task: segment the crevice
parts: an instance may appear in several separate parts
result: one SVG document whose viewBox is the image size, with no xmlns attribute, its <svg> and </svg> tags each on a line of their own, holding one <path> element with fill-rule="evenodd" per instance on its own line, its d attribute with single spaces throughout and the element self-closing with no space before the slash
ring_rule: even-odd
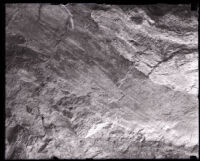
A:
<svg viewBox="0 0 200 161">
<path fill-rule="evenodd" d="M 160 64 L 161 64 L 168 61 L 174 57 L 175 56 L 179 54 L 179 51 L 182 49 L 178 49 L 176 50 L 171 52 L 169 56 L 167 57 L 163 54 L 164 55 L 163 59 L 154 66 L 153 67 L 151 71 L 149 72 L 147 76 L 149 77 L 154 71 L 154 70 L 160 66 Z"/>
<path fill-rule="evenodd" d="M 42 153 L 42 151 L 46 148 L 50 141 L 52 141 L 52 139 L 45 139 L 44 143 L 45 142 L 40 148 L 39 147 L 38 153 Z"/>
</svg>

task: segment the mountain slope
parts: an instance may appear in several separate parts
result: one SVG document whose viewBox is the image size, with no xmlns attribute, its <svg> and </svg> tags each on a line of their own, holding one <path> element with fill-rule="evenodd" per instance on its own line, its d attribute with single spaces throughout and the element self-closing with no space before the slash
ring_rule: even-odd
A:
<svg viewBox="0 0 200 161">
<path fill-rule="evenodd" d="M 178 6 L 159 5 L 151 6 L 127 6 L 84 4 L 72 4 L 67 6 L 68 12 L 62 6 L 45 4 L 40 8 L 39 4 L 8 4 L 6 8 L 6 137 L 9 137 L 11 129 L 16 129 L 16 138 L 6 143 L 6 158 L 32 158 L 36 159 L 56 157 L 61 158 L 187 158 L 191 155 L 198 155 L 198 102 L 197 95 L 198 87 L 197 14 L 190 11 L 189 6 L 182 5 Z M 68 27 L 70 16 L 71 12 L 74 28 Z M 157 9 L 163 10 L 163 15 L 158 15 Z"/>
</svg>

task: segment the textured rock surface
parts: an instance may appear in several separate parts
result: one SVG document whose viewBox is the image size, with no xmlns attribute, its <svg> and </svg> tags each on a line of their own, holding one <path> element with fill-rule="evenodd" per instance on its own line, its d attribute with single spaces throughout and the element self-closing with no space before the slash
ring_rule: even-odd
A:
<svg viewBox="0 0 200 161">
<path fill-rule="evenodd" d="M 61 158 L 187 158 L 191 155 L 198 155 L 198 76 L 197 13 L 191 11 L 189 5 L 123 6 L 87 4 L 72 4 L 67 6 L 69 12 L 59 5 L 43 5 L 39 13 L 39 4 L 6 4 L 6 11 L 6 149 L 6 158 L 28 158 L 36 159 L 56 157 Z M 74 29 L 67 26 L 73 19 Z M 69 22 L 70 12 L 72 20 Z"/>
</svg>

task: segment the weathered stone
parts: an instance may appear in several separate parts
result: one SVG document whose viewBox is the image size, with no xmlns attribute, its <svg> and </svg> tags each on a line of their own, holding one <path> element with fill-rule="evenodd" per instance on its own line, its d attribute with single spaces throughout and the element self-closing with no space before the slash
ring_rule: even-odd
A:
<svg viewBox="0 0 200 161">
<path fill-rule="evenodd" d="M 61 159 L 114 158 L 187 158 L 191 155 L 198 156 L 198 100 L 197 96 L 198 88 L 198 29 L 197 15 L 195 11 L 190 11 L 190 5 L 146 5 L 142 6 L 128 5 L 69 4 L 65 7 L 59 5 L 43 4 L 6 4 L 6 11 L 6 133 L 6 159 L 48 159 L 53 157 Z"/>
</svg>

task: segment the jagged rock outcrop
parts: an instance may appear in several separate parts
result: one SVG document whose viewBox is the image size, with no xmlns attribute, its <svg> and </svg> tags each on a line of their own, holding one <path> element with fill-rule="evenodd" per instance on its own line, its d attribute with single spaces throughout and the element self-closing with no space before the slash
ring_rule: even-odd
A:
<svg viewBox="0 0 200 161">
<path fill-rule="evenodd" d="M 198 66 L 197 13 L 191 11 L 189 5 L 164 5 L 128 6 L 85 4 L 71 4 L 67 5 L 68 12 L 60 5 L 43 4 L 42 8 L 39 4 L 6 4 L 6 141 L 6 158 L 38 159 L 55 157 L 62 158 L 187 158 L 191 155 L 198 155 L 198 84 Z M 70 25 L 72 20 L 74 26 Z M 13 132 L 14 137 L 10 139 Z"/>
</svg>

